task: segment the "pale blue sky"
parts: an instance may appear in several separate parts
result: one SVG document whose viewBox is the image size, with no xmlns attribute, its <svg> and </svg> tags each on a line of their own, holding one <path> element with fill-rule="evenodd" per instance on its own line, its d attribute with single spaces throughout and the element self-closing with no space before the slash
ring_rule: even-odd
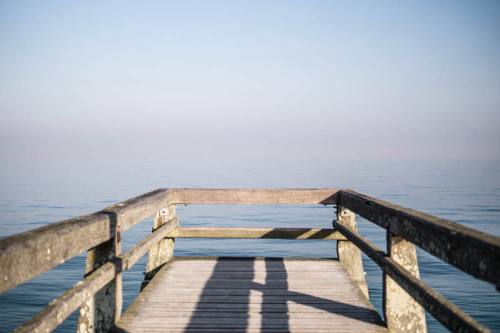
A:
<svg viewBox="0 0 500 333">
<path fill-rule="evenodd" d="M 121 159 L 128 157 L 150 158 L 340 158 L 500 158 L 500 1 L 360 1 L 44 1 L 0 1 L 0 160 Z"/>
</svg>

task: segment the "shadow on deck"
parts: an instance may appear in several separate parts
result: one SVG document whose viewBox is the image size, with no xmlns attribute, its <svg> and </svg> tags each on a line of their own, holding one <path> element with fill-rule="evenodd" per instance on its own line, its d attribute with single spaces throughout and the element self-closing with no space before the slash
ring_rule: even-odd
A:
<svg viewBox="0 0 500 333">
<path fill-rule="evenodd" d="M 374 332 L 387 331 L 379 315 L 350 279 L 337 260 L 325 259 L 242 258 L 178 258 L 163 269 L 125 313 L 112 332 L 154 332 L 158 331 L 181 332 L 288 332 L 297 331 L 346 332 L 361 331 Z"/>
</svg>

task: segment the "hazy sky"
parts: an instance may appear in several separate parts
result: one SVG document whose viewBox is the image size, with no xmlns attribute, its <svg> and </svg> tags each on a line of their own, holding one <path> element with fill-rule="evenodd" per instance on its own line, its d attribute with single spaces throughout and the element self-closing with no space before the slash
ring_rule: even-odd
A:
<svg viewBox="0 0 500 333">
<path fill-rule="evenodd" d="M 31 1 L 0 1 L 0 160 L 122 159 L 130 156 L 140 158 L 459 158 L 500 158 L 500 1 L 365 1 Z"/>
</svg>

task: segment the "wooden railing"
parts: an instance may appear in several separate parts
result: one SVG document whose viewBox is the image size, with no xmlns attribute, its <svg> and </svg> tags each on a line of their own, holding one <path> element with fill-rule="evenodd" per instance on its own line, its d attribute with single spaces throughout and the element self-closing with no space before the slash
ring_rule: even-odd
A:
<svg viewBox="0 0 500 333">
<path fill-rule="evenodd" d="M 384 315 L 389 328 L 400 333 L 415 325 L 425 330 L 422 310 L 415 306 L 415 301 L 420 305 L 452 332 L 489 332 L 489 330 L 478 323 L 419 279 L 417 259 L 414 244 L 431 254 L 473 276 L 491 283 L 500 291 L 500 238 L 421 212 L 396 205 L 348 190 L 344 190 L 339 193 L 338 206 L 349 209 L 370 221 L 386 229 L 387 235 L 387 253 L 378 248 L 341 221 L 337 220 L 334 227 L 379 265 L 384 273 Z"/>
<path fill-rule="evenodd" d="M 188 237 L 217 238 L 336 239 L 339 261 L 368 298 L 360 250 L 366 253 L 384 271 L 384 316 L 389 329 L 397 332 L 426 331 L 424 308 L 451 331 L 462 332 L 488 332 L 488 330 L 421 281 L 419 277 L 415 244 L 431 254 L 473 276 L 491 283 L 500 288 L 500 238 L 496 237 L 420 212 L 395 205 L 348 190 L 321 189 L 272 190 L 159 189 L 117 204 L 96 213 L 60 222 L 0 240 L 0 293 L 17 286 L 83 252 L 88 250 L 84 279 L 52 302 L 35 316 L 18 328 L 15 332 L 49 331 L 55 328 L 73 312 L 80 307 L 77 331 L 82 332 L 105 332 L 119 319 L 122 307 L 121 274 L 132 267 L 141 257 L 149 251 L 143 287 L 172 256 L 174 247 L 174 238 Z M 178 228 L 179 222 L 175 215 L 176 204 L 312 204 L 337 205 L 337 216 L 333 229 L 269 228 Z M 378 248 L 356 232 L 355 213 L 387 230 L 387 253 Z M 122 232 L 155 213 L 152 233 L 125 253 L 121 253 Z"/>
</svg>

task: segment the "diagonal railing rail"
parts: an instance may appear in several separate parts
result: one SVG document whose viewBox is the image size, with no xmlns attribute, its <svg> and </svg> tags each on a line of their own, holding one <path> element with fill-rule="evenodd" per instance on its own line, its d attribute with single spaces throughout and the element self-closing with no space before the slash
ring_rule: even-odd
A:
<svg viewBox="0 0 500 333">
<path fill-rule="evenodd" d="M 16 330 L 17 332 L 49 331 L 55 328 L 75 310 L 81 306 L 78 331 L 83 332 L 107 331 L 119 318 L 121 311 L 121 273 L 127 270 L 149 251 L 144 286 L 173 254 L 174 238 L 188 237 L 209 238 L 256 238 L 337 240 L 338 257 L 351 277 L 368 296 L 361 259 L 360 249 L 379 265 L 384 273 L 384 312 L 387 325 L 392 331 L 403 332 L 409 324 L 421 331 L 426 331 L 424 309 L 453 331 L 489 332 L 488 330 L 422 282 L 419 278 L 414 244 L 435 256 L 471 275 L 500 287 L 500 238 L 424 213 L 402 207 L 349 190 L 317 189 L 159 189 L 106 208 L 99 212 L 60 222 L 0 240 L 0 293 L 17 286 L 83 252 L 88 251 L 85 278 Z M 286 228 L 181 228 L 175 214 L 176 204 L 310 204 L 337 205 L 337 217 L 334 229 Z M 355 213 L 387 230 L 387 253 L 377 248 L 356 232 Z M 121 254 L 121 240 L 123 231 L 155 213 L 155 219 L 152 233 L 125 253 Z M 401 300 L 412 308 L 401 306 Z"/>
</svg>

